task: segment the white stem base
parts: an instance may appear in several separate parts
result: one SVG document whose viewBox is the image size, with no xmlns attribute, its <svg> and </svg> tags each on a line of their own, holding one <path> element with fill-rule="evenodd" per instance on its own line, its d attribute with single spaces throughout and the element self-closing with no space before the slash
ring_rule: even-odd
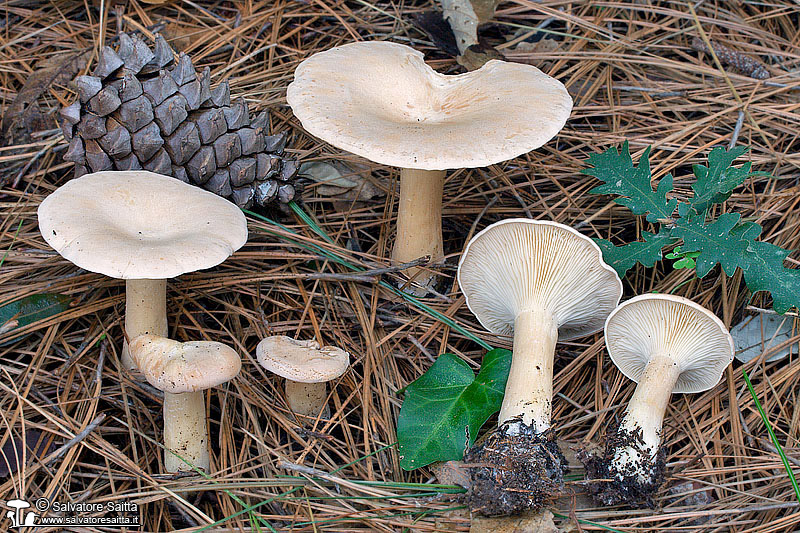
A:
<svg viewBox="0 0 800 533">
<path fill-rule="evenodd" d="M 166 288 L 167 280 L 132 279 L 126 281 L 125 331 L 127 336 L 131 340 L 140 335 L 149 334 L 166 337 L 168 333 L 166 306 Z M 137 368 L 130 355 L 127 341 L 124 341 L 121 361 L 124 368 L 131 372 L 135 372 Z"/>
<path fill-rule="evenodd" d="M 444 258 L 442 228 L 442 201 L 445 171 L 436 171 L 412 169 L 401 169 L 399 206 L 395 242 L 391 258 L 398 263 L 410 262 L 424 256 L 430 256 L 432 262 L 440 261 Z M 406 273 L 422 286 L 426 286 L 432 282 L 434 276 L 417 268 L 410 268 Z M 426 292 L 424 291 L 409 291 L 417 294 Z"/>
<path fill-rule="evenodd" d="M 167 472 L 193 471 L 192 467 L 183 460 L 187 461 L 199 469 L 209 472 L 210 463 L 204 392 L 196 392 L 176 394 L 164 393 L 164 439 L 166 448 L 164 461 Z M 182 457 L 177 457 L 168 450 L 172 450 Z"/>
<path fill-rule="evenodd" d="M 652 464 L 656 457 L 660 444 L 663 419 L 671 395 L 680 373 L 680 367 L 669 356 L 657 355 L 652 357 L 645 368 L 627 408 L 619 429 L 636 435 L 641 430 L 642 446 L 625 446 L 616 450 L 611 466 L 617 471 L 620 478 L 632 470 L 637 472 L 642 482 L 649 481 L 649 471 L 643 467 Z"/>
<path fill-rule="evenodd" d="M 330 412 L 326 403 L 327 395 L 327 383 L 303 383 L 292 381 L 287 379 L 285 383 L 285 390 L 287 402 L 292 411 L 298 416 L 305 417 L 315 418 L 320 415 L 322 409 L 322 419 L 329 418 Z"/>
<path fill-rule="evenodd" d="M 550 428 L 552 408 L 554 352 L 558 336 L 557 326 L 550 311 L 524 311 L 516 317 L 514 329 L 514 338 L 512 362 L 499 417 L 499 424 L 520 416 L 521 422 L 534 428 L 536 432 L 541 433 Z"/>
</svg>

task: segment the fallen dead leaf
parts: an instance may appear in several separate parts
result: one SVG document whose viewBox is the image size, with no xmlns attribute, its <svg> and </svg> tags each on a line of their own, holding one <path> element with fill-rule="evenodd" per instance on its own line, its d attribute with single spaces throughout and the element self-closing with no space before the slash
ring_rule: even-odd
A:
<svg viewBox="0 0 800 533">
<path fill-rule="evenodd" d="M 556 526 L 553 520 L 554 516 L 548 509 L 541 512 L 508 517 L 489 517 L 473 516 L 470 529 L 470 533 L 566 533 Z"/>
<path fill-rule="evenodd" d="M 489 21 L 493 16 L 499 0 L 440 0 L 443 10 L 443 18 L 448 21 L 455 37 L 459 51 L 463 54 L 470 46 L 478 44 L 477 30 L 479 25 Z"/>
<path fill-rule="evenodd" d="M 365 177 L 366 169 L 352 169 L 343 163 L 335 162 L 311 162 L 302 164 L 298 174 L 313 181 L 317 184 L 314 189 L 318 195 L 330 198 L 331 200 L 344 202 L 367 201 L 384 194 L 383 190 L 374 184 L 371 179 Z"/>
<path fill-rule="evenodd" d="M 39 62 L 34 71 L 27 79 L 24 85 L 3 116 L 2 125 L 2 136 L 4 145 L 28 142 L 32 133 L 51 127 L 56 127 L 56 123 L 48 124 L 54 120 L 44 115 L 37 104 L 37 99 L 52 87 L 56 85 L 66 85 L 80 72 L 86 67 L 91 51 L 53 55 Z"/>
</svg>

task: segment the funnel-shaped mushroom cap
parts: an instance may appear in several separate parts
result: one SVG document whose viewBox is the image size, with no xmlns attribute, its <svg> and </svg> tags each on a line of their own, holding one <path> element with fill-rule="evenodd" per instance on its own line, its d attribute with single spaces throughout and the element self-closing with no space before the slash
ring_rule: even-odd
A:
<svg viewBox="0 0 800 533">
<path fill-rule="evenodd" d="M 205 390 L 231 380 L 238 374 L 241 368 L 241 360 L 235 350 L 219 342 L 203 341 L 181 342 L 150 334 L 137 336 L 130 343 L 131 356 L 150 384 L 163 392 L 175 394 Z"/>
<path fill-rule="evenodd" d="M 603 261 L 601 251 L 593 241 L 567 226 L 553 222 L 524 219 L 509 219 L 491 225 L 479 233 L 468 243 L 459 263 L 458 274 L 459 285 L 466 296 L 467 305 L 485 328 L 497 334 L 512 335 L 515 319 L 524 310 L 549 310 L 559 328 L 559 340 L 570 340 L 601 330 L 605 319 L 618 303 L 622 293 L 622 284 L 616 272 Z"/>
<path fill-rule="evenodd" d="M 212 193 L 170 177 L 144 171 L 105 171 L 86 175 L 70 181 L 45 198 L 38 210 L 40 231 L 47 243 L 67 259 L 83 269 L 120 279 L 165 279 L 214 266 L 222 262 L 247 241 L 247 226 L 245 217 L 235 205 Z"/>
<path fill-rule="evenodd" d="M 734 358 L 734 346 L 732 338 L 723 322 L 710 311 L 686 298 L 662 294 L 646 294 L 632 298 L 615 309 L 608 317 L 605 327 L 605 341 L 611 359 L 625 376 L 637 383 L 651 357 L 657 355 L 669 357 L 679 365 L 681 373 L 672 391 L 678 393 L 693 393 L 705 391 L 713 387 L 720 381 L 723 371 Z"/>
<path fill-rule="evenodd" d="M 407 46 L 389 42 L 356 42 L 318 53 L 303 61 L 296 69 L 294 80 L 287 89 L 287 100 L 295 115 L 309 133 L 337 147 L 379 163 L 398 167 L 431 170 L 481 167 L 507 160 L 542 146 L 562 129 L 571 111 L 572 100 L 562 83 L 529 65 L 491 60 L 478 70 L 459 75 L 441 75 L 425 64 L 423 54 Z"/>
<path fill-rule="evenodd" d="M 336 347 L 330 346 L 320 347 L 315 340 L 302 341 L 293 339 L 287 336 L 272 336 L 264 339 L 258 344 L 256 352 L 259 363 L 266 369 L 280 376 L 295 382 L 308 383 L 317 383 L 330 381 L 339 377 L 346 371 L 349 365 L 349 353 Z"/>
</svg>

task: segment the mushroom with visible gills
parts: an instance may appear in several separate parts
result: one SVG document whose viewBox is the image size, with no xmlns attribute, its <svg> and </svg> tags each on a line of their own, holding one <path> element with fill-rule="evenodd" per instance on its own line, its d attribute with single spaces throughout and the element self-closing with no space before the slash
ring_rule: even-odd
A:
<svg viewBox="0 0 800 533">
<path fill-rule="evenodd" d="M 660 444 L 663 420 L 672 393 L 695 393 L 709 390 L 718 384 L 726 367 L 731 363 L 734 355 L 733 339 L 724 323 L 710 311 L 686 298 L 662 294 L 647 294 L 633 298 L 616 308 L 608 317 L 605 327 L 605 342 L 611 359 L 623 374 L 638 384 L 618 428 L 607 439 L 605 453 L 602 458 L 590 458 L 587 462 L 588 478 L 610 480 L 590 484 L 596 499 L 607 506 L 623 502 L 648 501 L 663 479 L 665 454 Z"/>
<path fill-rule="evenodd" d="M 241 360 L 235 350 L 219 342 L 203 341 L 181 342 L 153 335 L 142 335 L 130 340 L 130 353 L 133 360 L 151 385 L 164 392 L 163 413 L 165 450 L 164 463 L 167 472 L 192 471 L 192 466 L 208 472 L 210 468 L 206 411 L 203 391 L 227 382 L 237 376 L 241 367 Z"/>
<path fill-rule="evenodd" d="M 259 363 L 267 370 L 285 378 L 285 391 L 287 403 L 293 412 L 302 417 L 314 418 L 318 416 L 326 418 L 330 415 L 326 402 L 327 394 L 327 383 L 341 376 L 349 366 L 349 353 L 339 348 L 332 346 L 321 347 L 315 340 L 296 340 L 286 336 L 272 336 L 264 339 L 258 344 L 256 352 Z"/>
<path fill-rule="evenodd" d="M 129 340 L 143 334 L 167 336 L 166 293 L 166 280 L 186 273 L 213 267 L 224 261 L 247 241 L 247 222 L 241 210 L 221 197 L 173 178 L 146 171 L 106 171 L 90 174 L 71 180 L 44 199 L 38 209 L 39 229 L 46 242 L 65 258 L 83 269 L 126 281 L 125 333 Z M 131 372 L 135 370 L 125 343 L 122 354 L 122 365 Z"/>
<path fill-rule="evenodd" d="M 445 170 L 483 167 L 513 158 L 542 146 L 560 131 L 572 111 L 572 100 L 563 84 L 530 65 L 491 60 L 478 70 L 459 75 L 442 75 L 428 66 L 422 53 L 402 44 L 387 42 L 356 42 L 333 48 L 313 55 L 298 66 L 287 90 L 287 100 L 295 115 L 309 133 L 337 147 L 378 163 L 400 168 L 400 193 L 396 233 L 392 258 L 402 264 L 428 255 L 436 262 L 444 258 L 441 215 Z M 424 286 L 430 283 L 432 275 L 419 273 L 416 280 Z"/>
<path fill-rule="evenodd" d="M 499 427 L 483 443 L 469 450 L 465 458 L 468 463 L 487 465 L 470 468 L 472 484 L 470 502 L 473 511 L 486 515 L 505 515 L 539 508 L 562 489 L 564 459 L 557 447 L 551 429 L 554 354 L 556 342 L 582 337 L 599 331 L 608 315 L 618 303 L 622 293 L 622 284 L 616 272 L 603 261 L 601 251 L 592 240 L 569 227 L 554 222 L 523 219 L 509 219 L 491 225 L 479 233 L 467 245 L 458 266 L 458 280 L 469 308 L 485 328 L 498 335 L 513 335 L 513 356 L 499 418 Z"/>
</svg>

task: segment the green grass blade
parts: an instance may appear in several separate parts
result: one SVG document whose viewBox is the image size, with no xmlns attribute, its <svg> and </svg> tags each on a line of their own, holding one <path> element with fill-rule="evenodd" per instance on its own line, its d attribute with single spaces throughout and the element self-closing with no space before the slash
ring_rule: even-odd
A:
<svg viewBox="0 0 800 533">
<path fill-rule="evenodd" d="M 624 533 L 626 532 L 607 526 L 601 524 L 586 520 L 582 519 L 577 519 L 578 522 L 595 527 L 601 528 L 601 529 L 615 533 Z M 559 518 L 568 519 L 571 517 L 554 512 L 553 511 L 553 515 Z"/>
<path fill-rule="evenodd" d="M 743 375 L 748 388 L 772 441 L 777 450 L 794 490 L 797 499 L 800 504 L 800 487 L 795 477 L 792 469 L 779 441 L 776 436 L 767 417 L 750 381 L 749 376 L 743 367 Z"/>
</svg>

